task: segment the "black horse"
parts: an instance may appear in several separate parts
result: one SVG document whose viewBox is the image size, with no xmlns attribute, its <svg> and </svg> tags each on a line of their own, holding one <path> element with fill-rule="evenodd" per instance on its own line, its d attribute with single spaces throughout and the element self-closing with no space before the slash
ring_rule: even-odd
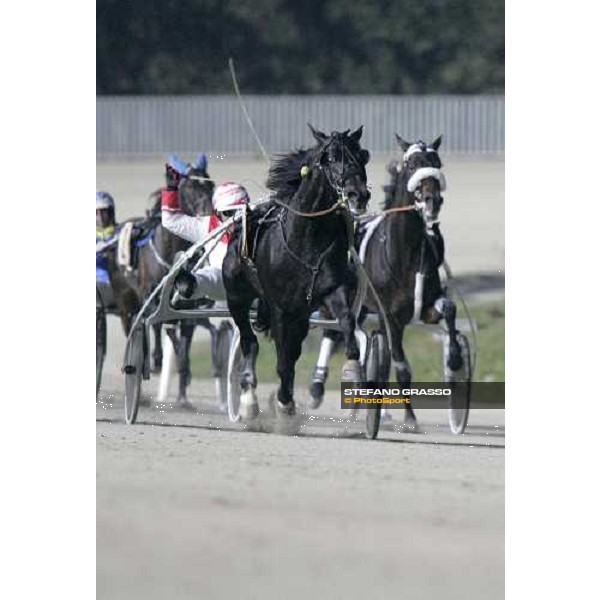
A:
<svg viewBox="0 0 600 600">
<path fill-rule="evenodd" d="M 403 335 L 405 327 L 414 319 L 433 325 L 445 318 L 449 335 L 449 355 L 446 368 L 457 372 L 462 366 L 462 354 L 457 339 L 455 304 L 446 296 L 439 277 L 439 268 L 444 260 L 444 241 L 439 229 L 438 218 L 443 201 L 441 193 L 445 187 L 445 180 L 441 169 L 442 165 L 438 152 L 441 142 L 441 135 L 430 146 L 421 141 L 409 143 L 397 135 L 397 141 L 404 153 L 402 162 L 392 161 L 388 167 L 391 178 L 390 184 L 385 187 L 384 218 L 372 223 L 368 243 L 361 250 L 364 268 L 384 308 L 390 328 L 392 352 L 392 365 L 395 369 L 397 380 L 403 387 L 410 387 L 412 372 L 403 348 Z M 315 370 L 311 392 L 317 406 L 320 402 L 327 373 L 325 365 L 319 365 Z M 379 313 L 379 305 L 369 289 L 364 305 L 365 310 Z M 417 428 L 413 408 L 406 404 L 405 423 L 409 428 Z M 337 332 L 329 331 L 323 333 L 330 348 L 337 340 Z M 380 315 L 381 327 L 385 332 L 384 324 Z"/>
<path fill-rule="evenodd" d="M 314 147 L 277 157 L 270 169 L 266 186 L 274 192 L 274 198 L 249 214 L 245 227 L 240 224 L 235 228 L 223 265 L 223 275 L 230 313 L 240 331 L 242 358 L 240 413 L 244 419 L 257 416 L 258 408 L 254 392 L 257 382 L 255 367 L 258 350 L 258 342 L 250 324 L 249 313 L 252 302 L 258 297 L 268 309 L 271 333 L 277 350 L 277 370 L 280 380 L 276 404 L 279 412 L 292 415 L 295 410 L 293 395 L 295 364 L 300 356 L 302 343 L 308 333 L 310 313 L 324 304 L 337 319 L 344 335 L 347 360 L 342 377 L 349 381 L 361 381 L 359 350 L 354 336 L 355 320 L 349 305 L 349 297 L 355 285 L 348 263 L 349 221 L 347 210 L 364 211 L 370 197 L 365 167 L 370 154 L 360 146 L 362 126 L 354 132 L 333 133 L 329 136 L 309 126 L 317 142 Z"/>
<path fill-rule="evenodd" d="M 134 221 L 137 230 L 136 239 L 132 242 L 135 247 L 135 269 L 118 268 L 114 260 L 109 262 L 112 266 L 109 273 L 118 304 L 121 294 L 127 293 L 131 302 L 130 290 L 134 289 L 137 301 L 132 309 L 140 307 L 172 266 L 176 254 L 189 248 L 190 243 L 175 235 L 162 226 L 161 217 L 161 188 L 150 194 L 151 207 L 147 212 L 145 219 Z M 191 379 L 189 353 L 196 323 L 207 328 L 211 335 L 213 354 L 216 346 L 216 329 L 207 318 L 197 320 L 182 320 L 179 324 L 179 337 L 174 327 L 169 327 L 167 331 L 175 347 L 179 377 L 178 403 L 187 404 L 187 388 Z M 199 169 L 192 165 L 188 165 L 188 172 L 179 185 L 179 198 L 182 211 L 189 215 L 205 215 L 212 213 L 212 199 L 214 184 L 204 169 Z M 153 354 L 153 367 L 156 373 L 161 370 L 163 355 L 161 333 L 162 323 L 153 325 L 155 342 Z"/>
</svg>

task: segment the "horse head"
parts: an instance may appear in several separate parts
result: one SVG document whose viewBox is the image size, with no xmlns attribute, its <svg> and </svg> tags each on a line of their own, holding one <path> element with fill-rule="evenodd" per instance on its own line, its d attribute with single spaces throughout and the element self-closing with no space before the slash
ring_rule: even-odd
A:
<svg viewBox="0 0 600 600">
<path fill-rule="evenodd" d="M 185 176 L 181 181 L 179 185 L 179 199 L 181 208 L 184 213 L 193 216 L 209 215 L 213 210 L 212 203 L 212 199 L 214 188 L 214 183 L 209 177 L 206 171 L 202 166 L 188 165 L 188 169 Z"/>
<path fill-rule="evenodd" d="M 348 130 L 341 133 L 334 131 L 329 136 L 322 132 L 315 129 L 309 123 L 309 128 L 318 143 L 315 154 L 314 165 L 325 177 L 334 192 L 347 200 L 350 210 L 356 214 L 364 213 L 371 195 L 367 185 L 366 165 L 370 157 L 369 152 L 360 146 L 360 139 L 362 135 L 362 126 L 352 133 Z"/>
<path fill-rule="evenodd" d="M 421 214 L 428 228 L 437 223 L 439 214 L 443 201 L 441 193 L 446 187 L 445 177 L 441 169 L 442 165 L 438 152 L 442 139 L 441 135 L 429 145 L 420 140 L 411 143 L 406 141 L 396 133 L 397 141 L 404 153 L 402 163 L 398 168 L 404 187 L 403 191 L 408 194 L 409 198 L 414 201 L 414 205 Z"/>
</svg>

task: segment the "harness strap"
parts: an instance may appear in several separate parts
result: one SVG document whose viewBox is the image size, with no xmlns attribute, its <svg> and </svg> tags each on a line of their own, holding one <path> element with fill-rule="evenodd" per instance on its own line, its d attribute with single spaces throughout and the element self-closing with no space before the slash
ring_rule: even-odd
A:
<svg viewBox="0 0 600 600">
<path fill-rule="evenodd" d="M 152 235 L 149 240 L 148 244 L 152 250 L 155 257 L 159 264 L 168 271 L 171 269 L 172 265 L 166 262 L 160 255 L 154 243 L 154 236 Z"/>
<path fill-rule="evenodd" d="M 248 236 L 246 219 L 247 215 L 244 215 L 243 238 L 241 253 L 242 258 L 248 259 L 252 262 L 254 261 L 260 229 L 265 224 L 271 224 L 280 219 L 278 217 L 268 220 L 269 215 L 280 207 L 276 206 L 271 206 L 263 216 L 259 220 L 252 239 L 252 250 L 250 255 L 248 255 L 248 243 L 247 236 Z"/>
<path fill-rule="evenodd" d="M 300 257 L 290 248 L 285 235 L 285 231 L 283 227 L 283 223 L 280 213 L 280 218 L 278 219 L 283 242 L 286 250 L 292 257 L 308 270 L 311 272 L 311 281 L 306 298 L 309 304 L 311 303 L 315 284 L 321 265 L 325 257 L 335 244 L 335 238 L 319 257 L 315 265 L 309 264 Z"/>
</svg>

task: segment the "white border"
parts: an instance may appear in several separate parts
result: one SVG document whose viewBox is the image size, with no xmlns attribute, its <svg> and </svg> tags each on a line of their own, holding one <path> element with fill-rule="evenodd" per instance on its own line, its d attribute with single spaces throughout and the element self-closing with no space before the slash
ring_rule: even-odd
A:
<svg viewBox="0 0 600 600">
<path fill-rule="evenodd" d="M 595 231 L 600 204 L 594 189 L 597 185 L 592 173 L 598 163 L 593 148 L 598 142 L 598 114 L 600 105 L 597 80 L 597 21 L 586 3 L 524 3 L 513 0 L 507 3 L 506 176 L 506 365 L 507 393 L 506 598 L 587 598 L 597 588 L 593 523 L 597 524 L 598 434 L 600 393 L 594 376 L 599 372 L 598 328 L 593 299 L 597 294 L 598 237 Z M 569 175 L 584 166 L 591 176 L 574 179 Z"/>
<path fill-rule="evenodd" d="M 95 437 L 92 360 L 94 331 L 91 307 L 92 281 L 88 248 L 91 225 L 89 210 L 95 178 L 95 3 L 66 2 L 7 4 L 2 18 L 2 128 L 3 202 L 2 303 L 3 376 L 1 453 L 3 458 L 2 531 L 4 566 L 1 587 L 4 598 L 44 598 L 78 599 L 95 597 Z"/>
</svg>

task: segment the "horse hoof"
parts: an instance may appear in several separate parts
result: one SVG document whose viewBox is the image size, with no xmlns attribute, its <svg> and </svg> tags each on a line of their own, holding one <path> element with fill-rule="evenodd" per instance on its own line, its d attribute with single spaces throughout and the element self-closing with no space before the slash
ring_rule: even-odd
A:
<svg viewBox="0 0 600 600">
<path fill-rule="evenodd" d="M 463 365 L 463 361 L 462 357 L 460 353 L 451 353 L 449 357 L 448 356 L 447 366 L 449 370 L 455 372 L 461 369 Z"/>
<path fill-rule="evenodd" d="M 308 402 L 308 407 L 311 409 L 315 409 L 319 408 L 323 401 L 324 395 L 324 385 L 322 382 L 314 381 L 313 382 L 310 387 L 310 395 L 311 397 Z"/>
<path fill-rule="evenodd" d="M 361 382 L 364 378 L 362 372 L 362 368 L 358 360 L 349 360 L 342 366 L 342 381 L 355 382 Z"/>
<path fill-rule="evenodd" d="M 248 388 L 247 390 L 242 392 L 240 396 L 240 401 L 239 412 L 241 420 L 253 420 L 259 415 L 259 408 L 254 389 Z"/>
<path fill-rule="evenodd" d="M 278 413 L 284 415 L 292 416 L 296 414 L 296 410 L 294 401 L 292 400 L 285 404 L 277 400 L 276 405 Z"/>
<path fill-rule="evenodd" d="M 404 432 L 409 433 L 420 433 L 420 428 L 415 418 L 406 418 L 403 425 L 401 427 Z"/>
<path fill-rule="evenodd" d="M 192 411 L 196 410 L 195 406 L 185 398 L 181 398 L 183 399 L 178 399 L 176 403 L 176 407 L 185 410 Z"/>
<path fill-rule="evenodd" d="M 386 409 L 382 409 L 380 416 L 380 428 L 383 429 L 393 430 L 395 426 L 395 423 L 393 418 L 391 412 Z"/>
</svg>

